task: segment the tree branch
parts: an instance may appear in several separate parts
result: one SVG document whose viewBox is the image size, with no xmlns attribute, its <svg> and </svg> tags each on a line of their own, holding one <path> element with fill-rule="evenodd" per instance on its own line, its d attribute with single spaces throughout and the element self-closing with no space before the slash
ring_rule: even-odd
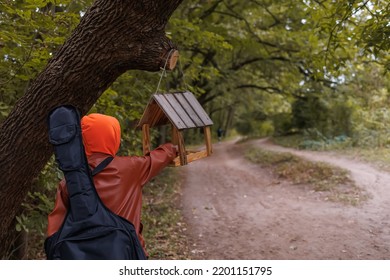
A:
<svg viewBox="0 0 390 280">
<path fill-rule="evenodd" d="M 313 1 L 323 8 L 327 8 L 326 7 L 323 3 L 325 3 L 327 0 L 320 1 L 316 0 Z"/>
<path fill-rule="evenodd" d="M 255 38 L 257 42 L 265 46 L 266 46 L 278 49 L 289 52 L 299 52 L 299 50 L 297 50 L 289 48 L 288 49 L 281 46 L 275 43 L 270 42 L 262 40 L 258 35 L 252 28 L 250 24 L 247 20 L 247 19 L 241 16 L 241 15 L 234 11 L 233 7 L 228 5 L 229 4 L 224 3 L 226 7 L 230 12 L 228 12 L 216 11 L 216 13 L 224 14 L 237 19 L 244 22 L 247 29 L 250 34 Z"/>
<path fill-rule="evenodd" d="M 298 65 L 298 68 L 299 72 L 309 79 L 309 80 L 314 81 L 318 81 L 324 83 L 324 85 L 328 87 L 333 88 L 334 85 L 337 85 L 337 82 L 325 79 L 326 78 L 322 78 L 314 77 L 313 73 L 311 70 L 307 69 L 301 65 Z"/>
<path fill-rule="evenodd" d="M 260 38 L 252 29 L 249 24 L 247 20 L 238 15 L 237 14 L 220 11 L 216 11 L 215 13 L 219 13 L 220 14 L 229 16 L 240 20 L 244 22 L 250 34 L 255 38 L 257 42 L 263 45 L 275 48 L 278 48 L 279 46 L 277 44 L 265 41 L 261 39 Z"/>
<path fill-rule="evenodd" d="M 272 13 L 267 6 L 262 3 L 259 3 L 259 2 L 255 0 L 251 0 L 251 2 L 256 4 L 261 7 L 274 19 L 274 23 L 267 27 L 267 28 L 271 28 L 281 23 L 281 20 Z"/>
<path fill-rule="evenodd" d="M 217 1 L 208 9 L 200 16 L 200 19 L 203 20 L 209 16 L 214 12 L 221 2 L 225 1 L 223 0 L 219 0 Z"/>
<path fill-rule="evenodd" d="M 269 93 L 282 93 L 282 90 L 276 87 L 268 86 L 261 86 L 253 84 L 242 84 L 237 86 L 236 89 L 240 89 L 249 88 L 255 89 L 268 92 Z"/>
<path fill-rule="evenodd" d="M 249 64 L 255 63 L 261 61 L 274 61 L 276 60 L 281 61 L 290 62 L 290 59 L 280 56 L 273 56 L 275 57 L 270 57 L 266 58 L 262 57 L 254 58 L 250 58 L 246 60 L 242 61 L 238 63 L 234 63 L 231 67 L 230 70 L 238 70 L 243 67 Z"/>
</svg>

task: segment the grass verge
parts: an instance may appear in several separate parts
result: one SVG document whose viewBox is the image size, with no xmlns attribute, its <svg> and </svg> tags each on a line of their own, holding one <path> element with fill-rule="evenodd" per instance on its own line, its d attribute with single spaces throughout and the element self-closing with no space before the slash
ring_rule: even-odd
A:
<svg viewBox="0 0 390 280">
<path fill-rule="evenodd" d="M 143 233 L 146 242 L 146 246 L 150 259 L 160 260 L 177 259 L 189 259 L 189 251 L 185 234 L 186 228 L 178 206 L 179 204 L 180 182 L 177 175 L 177 171 L 173 168 L 166 168 L 161 174 L 144 186 L 143 196 L 143 206 L 142 221 L 144 226 Z"/>
<path fill-rule="evenodd" d="M 382 170 L 388 172 L 390 172 L 390 148 L 386 148 L 382 147 L 384 148 L 352 148 L 341 151 L 347 156 L 360 159 L 372 164 Z"/>
<path fill-rule="evenodd" d="M 305 160 L 290 153 L 275 152 L 257 148 L 249 148 L 245 154 L 246 158 L 262 167 L 271 169 L 279 178 L 285 179 L 295 184 L 309 185 L 313 187 L 313 190 L 317 192 L 323 192 L 327 194 L 327 199 L 336 202 L 341 202 L 347 204 L 356 206 L 367 198 L 362 189 L 358 188 L 350 178 L 348 171 L 322 162 L 313 162 Z"/>
<path fill-rule="evenodd" d="M 300 135 L 292 135 L 288 136 L 278 137 L 273 137 L 272 140 L 274 143 L 282 146 L 287 147 L 298 149 L 319 150 L 336 151 L 350 157 L 359 159 L 374 165 L 383 171 L 390 172 L 390 147 L 352 147 L 346 142 L 333 142 L 332 145 L 327 145 L 323 144 L 322 147 L 320 144 L 309 146 L 311 145 L 304 145 L 305 141 L 304 136 Z M 320 143 L 322 142 L 316 141 L 307 141 L 310 143 Z"/>
</svg>

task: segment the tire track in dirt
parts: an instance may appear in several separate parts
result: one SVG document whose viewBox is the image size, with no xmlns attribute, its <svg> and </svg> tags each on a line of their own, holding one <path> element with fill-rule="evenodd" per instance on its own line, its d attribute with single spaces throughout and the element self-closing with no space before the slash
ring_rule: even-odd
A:
<svg viewBox="0 0 390 280">
<path fill-rule="evenodd" d="M 259 140 L 239 145 L 232 142 L 214 144 L 214 154 L 210 157 L 190 164 L 181 169 L 185 178 L 182 197 L 182 209 L 188 228 L 188 236 L 191 242 L 192 258 L 197 259 L 390 259 L 390 229 L 389 225 L 390 191 L 390 175 L 377 170 L 366 164 L 322 153 L 292 150 L 273 145 L 264 140 Z M 242 153 L 249 145 L 255 145 L 270 149 L 292 152 L 307 159 L 324 161 L 349 169 L 357 184 L 365 189 L 371 194 L 372 198 L 358 207 L 350 206 L 325 200 L 326 195 L 311 190 L 310 186 L 294 185 L 277 178 L 267 171 L 245 160 Z"/>
</svg>

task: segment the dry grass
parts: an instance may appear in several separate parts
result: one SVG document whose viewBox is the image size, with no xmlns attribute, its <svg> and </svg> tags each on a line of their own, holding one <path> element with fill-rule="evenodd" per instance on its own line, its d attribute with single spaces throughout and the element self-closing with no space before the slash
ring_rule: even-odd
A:
<svg viewBox="0 0 390 280">
<path fill-rule="evenodd" d="M 327 199 L 345 203 L 352 205 L 356 205 L 367 199 L 362 190 L 356 186 L 354 182 L 350 179 L 348 171 L 322 162 L 313 162 L 305 160 L 290 153 L 274 152 L 256 148 L 251 148 L 246 153 L 246 158 L 253 162 L 258 164 L 263 167 L 271 169 L 279 178 L 286 179 L 294 184 L 311 185 L 314 191 L 327 193 Z"/>
<path fill-rule="evenodd" d="M 357 158 L 364 161 L 374 165 L 375 166 L 380 169 L 387 172 L 390 172 L 390 148 L 383 147 L 381 148 L 352 148 L 344 150 L 343 153 L 344 154 L 352 158 Z"/>
<path fill-rule="evenodd" d="M 179 208 L 179 200 L 180 182 L 174 168 L 167 168 L 155 179 L 147 184 L 144 188 L 144 198 L 142 221 L 144 226 L 143 233 L 150 259 L 160 260 L 179 259 L 189 259 L 189 251 L 185 234 L 186 226 L 181 215 Z"/>
</svg>

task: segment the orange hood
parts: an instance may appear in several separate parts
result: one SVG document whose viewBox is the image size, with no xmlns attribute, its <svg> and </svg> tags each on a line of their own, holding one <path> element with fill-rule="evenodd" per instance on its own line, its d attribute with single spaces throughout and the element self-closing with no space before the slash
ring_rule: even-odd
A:
<svg viewBox="0 0 390 280">
<path fill-rule="evenodd" d="M 86 155 L 89 156 L 94 153 L 102 153 L 111 155 L 115 156 L 118 150 L 120 145 L 121 133 L 120 125 L 117 119 L 113 117 L 101 114 L 94 113 L 87 116 L 84 116 L 81 120 L 81 124 L 83 140 L 84 145 L 85 149 Z"/>
</svg>

